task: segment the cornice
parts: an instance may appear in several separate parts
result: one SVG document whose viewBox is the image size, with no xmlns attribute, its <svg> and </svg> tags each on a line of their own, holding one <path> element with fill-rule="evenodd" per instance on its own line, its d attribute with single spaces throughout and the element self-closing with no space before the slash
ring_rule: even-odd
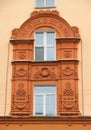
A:
<svg viewBox="0 0 91 130">
<path fill-rule="evenodd" d="M 47 15 L 50 14 L 58 16 L 60 16 L 59 12 L 56 10 L 41 10 L 37 11 L 33 11 L 30 15 L 30 17 L 34 17 L 38 15 L 43 15 L 41 14 L 45 15 L 43 14 Z"/>
<path fill-rule="evenodd" d="M 23 124 L 21 125 L 26 124 L 66 124 L 70 125 L 75 124 L 80 124 L 84 125 L 91 124 L 91 117 L 87 116 L 89 117 L 79 116 L 65 116 L 51 117 L 39 117 L 35 116 L 37 117 L 33 116 L 8 116 L 4 117 L 5 116 L 1 117 L 0 118 L 0 124 Z"/>
<path fill-rule="evenodd" d="M 53 61 L 40 61 L 28 60 L 12 60 L 11 62 L 13 63 L 18 62 L 22 62 L 20 63 L 24 62 L 29 63 L 27 62 L 34 64 L 38 63 L 36 64 L 41 63 L 42 64 L 49 63 L 53 63 L 54 64 L 60 62 L 79 62 L 79 60 L 75 58 L 71 58 L 67 59 L 63 58 L 65 59 L 60 59 Z"/>
<path fill-rule="evenodd" d="M 77 43 L 81 40 L 80 37 L 57 37 L 56 40 L 59 40 L 61 42 L 69 42 L 67 43 L 73 42 Z"/>
</svg>

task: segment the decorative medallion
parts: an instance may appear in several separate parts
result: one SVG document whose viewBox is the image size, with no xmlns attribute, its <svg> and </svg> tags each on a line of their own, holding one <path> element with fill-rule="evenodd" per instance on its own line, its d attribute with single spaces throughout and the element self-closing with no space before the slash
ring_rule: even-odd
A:
<svg viewBox="0 0 91 130">
<path fill-rule="evenodd" d="M 40 75 L 44 77 L 48 77 L 50 74 L 50 70 L 47 68 L 42 68 L 40 72 Z"/>
<path fill-rule="evenodd" d="M 71 58 L 72 56 L 72 51 L 68 50 L 64 51 L 64 57 L 67 58 Z"/>
<path fill-rule="evenodd" d="M 26 56 L 25 53 L 20 53 L 19 56 L 20 59 L 25 59 Z"/>
<path fill-rule="evenodd" d="M 35 68 L 35 73 L 33 75 L 33 79 L 37 79 L 37 80 L 51 78 L 56 78 L 55 70 L 53 66 L 53 68 L 42 67 L 44 68 Z"/>
</svg>

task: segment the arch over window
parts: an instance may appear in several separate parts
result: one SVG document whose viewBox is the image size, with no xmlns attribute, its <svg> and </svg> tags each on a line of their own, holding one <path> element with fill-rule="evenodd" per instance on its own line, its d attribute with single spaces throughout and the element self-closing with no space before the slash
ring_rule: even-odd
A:
<svg viewBox="0 0 91 130">
<path fill-rule="evenodd" d="M 79 37 L 79 35 L 78 28 L 76 27 L 71 27 L 67 21 L 66 21 L 61 17 L 60 16 L 58 11 L 54 10 L 53 11 L 47 10 L 46 11 L 40 10 L 41 11 L 36 11 L 32 12 L 30 18 L 23 23 L 19 29 L 15 29 L 12 31 L 12 35 L 11 38 L 33 38 L 33 34 L 34 30 L 38 30 L 36 29 L 44 27 L 55 29 L 57 34 L 56 33 L 57 37 Z"/>
</svg>

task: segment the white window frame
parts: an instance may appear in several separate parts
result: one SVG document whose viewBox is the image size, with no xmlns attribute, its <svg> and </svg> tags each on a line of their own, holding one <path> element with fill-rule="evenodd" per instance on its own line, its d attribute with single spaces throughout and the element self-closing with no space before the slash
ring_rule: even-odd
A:
<svg viewBox="0 0 91 130">
<path fill-rule="evenodd" d="M 53 61 L 55 61 L 56 60 L 56 33 L 55 30 L 44 30 L 44 31 L 37 30 L 35 31 L 34 36 L 35 37 L 35 34 L 36 32 L 43 32 L 43 36 L 45 37 L 43 38 L 44 42 L 43 42 L 44 44 L 43 45 L 35 45 L 35 43 L 36 41 L 34 43 L 34 59 L 36 61 L 36 59 L 35 59 L 35 47 L 43 47 L 44 48 L 44 60 L 43 61 L 50 61 L 47 59 L 47 49 L 49 47 L 51 48 L 51 47 L 54 47 L 55 50 L 55 52 L 54 51 L 55 55 L 54 55 L 54 60 Z M 54 45 L 49 45 L 47 44 L 47 39 L 46 39 L 47 32 L 54 32 L 55 33 L 55 44 Z M 35 39 L 36 40 L 36 39 Z M 52 60 L 51 60 L 52 61 Z"/>
<path fill-rule="evenodd" d="M 48 115 L 46 115 L 46 102 L 45 104 L 46 100 L 46 95 L 54 95 L 55 94 L 55 115 L 52 115 L 53 116 L 56 116 L 57 114 L 57 94 L 55 90 L 55 93 L 43 93 L 44 94 L 40 93 L 42 94 L 37 93 L 35 94 L 33 89 L 33 96 L 34 94 L 33 99 L 34 97 L 33 106 L 33 115 L 35 116 L 48 116 Z M 36 115 L 35 112 L 35 95 L 43 95 L 43 100 L 44 104 L 43 109 L 43 115 Z M 54 86 L 55 86 L 56 89 L 56 85 L 51 84 Z M 42 85 L 44 84 L 40 85 L 40 86 L 44 86 Z M 34 87 L 36 86 L 35 84 Z M 46 86 L 48 86 L 47 84 Z M 50 117 L 51 115 L 49 115 Z"/>
<path fill-rule="evenodd" d="M 42 6 L 37 6 L 37 0 L 35 0 L 35 8 L 55 8 L 56 6 L 56 0 L 54 0 L 54 5 L 50 6 L 47 6 L 46 4 L 46 0 L 44 0 L 44 5 Z"/>
</svg>

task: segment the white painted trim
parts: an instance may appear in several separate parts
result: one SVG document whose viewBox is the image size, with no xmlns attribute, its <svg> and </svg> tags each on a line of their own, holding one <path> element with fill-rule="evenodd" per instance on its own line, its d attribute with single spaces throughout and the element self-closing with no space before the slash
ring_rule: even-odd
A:
<svg viewBox="0 0 91 130">
<path fill-rule="evenodd" d="M 56 58 L 56 31 L 54 30 L 46 30 L 40 31 L 42 30 L 36 30 L 34 34 L 34 39 L 35 39 L 35 35 L 36 32 L 43 32 L 43 42 L 44 40 L 43 45 L 35 45 L 36 40 L 35 40 L 34 41 L 34 59 L 36 62 L 35 57 L 35 47 L 43 47 L 44 49 L 44 61 L 48 61 L 47 58 L 47 47 L 54 47 L 55 48 L 55 52 L 53 53 L 55 53 L 54 57 L 55 55 L 54 60 L 55 62 Z M 55 36 L 54 40 L 55 38 L 55 45 L 47 45 L 47 38 L 46 40 L 47 36 L 47 32 L 54 32 L 55 34 L 54 38 Z"/>
<path fill-rule="evenodd" d="M 56 116 L 57 114 L 57 86 L 53 84 L 52 86 L 55 86 L 55 93 L 42 93 L 44 94 L 40 93 L 34 93 L 34 87 L 38 85 L 34 85 L 33 90 L 33 98 L 34 96 L 33 100 L 34 98 L 33 105 L 33 115 L 36 116 L 46 116 L 46 95 L 55 95 L 55 115 L 52 116 Z M 44 103 L 43 108 L 43 115 L 36 115 L 35 112 L 35 96 L 38 95 L 43 95 L 43 105 Z M 39 85 L 41 86 L 45 85 L 44 84 Z M 49 84 L 46 85 L 47 87 L 48 85 Z M 50 115 L 49 114 L 49 116 L 50 116 Z"/>
<path fill-rule="evenodd" d="M 56 0 L 54 0 L 54 2 L 53 6 L 47 6 L 46 3 L 47 0 L 44 0 L 43 6 L 39 6 L 39 7 L 37 5 L 37 0 L 34 0 L 34 4 L 35 8 L 48 8 L 52 8 L 56 7 Z"/>
</svg>

